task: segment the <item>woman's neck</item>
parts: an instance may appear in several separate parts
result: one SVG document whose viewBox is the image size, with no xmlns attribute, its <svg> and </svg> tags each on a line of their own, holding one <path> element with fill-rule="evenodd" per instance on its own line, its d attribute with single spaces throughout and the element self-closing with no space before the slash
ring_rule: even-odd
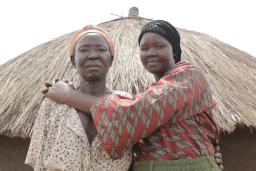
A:
<svg viewBox="0 0 256 171">
<path fill-rule="evenodd" d="M 159 75 L 154 74 L 155 80 L 157 83 L 161 78 L 163 76 Z"/>
<path fill-rule="evenodd" d="M 167 71 L 162 73 L 156 74 L 154 74 L 155 81 L 157 82 L 165 75 Z"/>
<path fill-rule="evenodd" d="M 89 82 L 84 80 L 80 80 L 80 86 L 78 90 L 79 91 L 82 93 L 91 95 L 96 96 L 100 96 L 104 94 L 106 90 L 106 80 L 97 81 L 93 82 Z"/>
<path fill-rule="evenodd" d="M 165 74 L 171 70 L 172 70 L 172 68 L 176 65 L 174 64 L 168 68 L 165 72 L 154 74 L 155 81 L 158 82 L 161 78 L 165 76 Z"/>
</svg>

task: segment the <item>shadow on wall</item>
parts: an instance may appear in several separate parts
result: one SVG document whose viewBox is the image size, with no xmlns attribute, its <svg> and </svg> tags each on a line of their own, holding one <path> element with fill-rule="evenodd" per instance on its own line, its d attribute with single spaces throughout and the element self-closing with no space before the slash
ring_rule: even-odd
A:
<svg viewBox="0 0 256 171">
<path fill-rule="evenodd" d="M 220 147 L 221 145 L 221 151 L 223 155 L 224 169 L 226 171 L 256 171 L 256 130 L 255 128 L 241 127 L 235 130 L 232 134 L 223 134 L 222 133 Z"/>
<path fill-rule="evenodd" d="M 29 144 L 29 139 L 14 138 L 10 138 L 5 136 L 0 135 L 0 171 L 31 171 L 33 170 L 31 167 L 24 164 L 25 159 L 27 152 L 27 151 Z"/>
</svg>

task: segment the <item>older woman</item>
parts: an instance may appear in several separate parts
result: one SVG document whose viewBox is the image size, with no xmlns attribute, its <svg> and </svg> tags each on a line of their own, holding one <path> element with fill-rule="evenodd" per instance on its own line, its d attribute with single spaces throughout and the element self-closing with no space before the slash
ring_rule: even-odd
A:
<svg viewBox="0 0 256 171">
<path fill-rule="evenodd" d="M 178 32 L 170 23 L 161 20 L 157 20 L 149 23 L 144 26 L 141 32 L 138 40 L 140 48 L 140 56 L 143 66 L 151 73 L 155 76 L 156 82 L 149 87 L 145 92 L 136 94 L 133 98 L 129 98 L 112 94 L 99 97 L 83 94 L 76 92 L 71 89 L 65 89 L 66 85 L 62 82 L 57 83 L 54 87 L 54 91 L 49 91 L 46 95 L 54 100 L 71 105 L 78 109 L 92 114 L 93 121 L 98 131 L 98 136 L 102 143 L 105 151 L 114 159 L 122 157 L 126 151 L 130 149 L 133 145 L 138 144 L 133 169 L 139 171 L 148 170 L 155 171 L 162 170 L 189 171 L 193 170 L 200 171 L 208 170 L 215 171 L 221 170 L 216 164 L 213 157 L 215 153 L 214 145 L 219 140 L 219 130 L 213 119 L 213 115 L 211 111 L 215 105 L 209 85 L 202 71 L 196 66 L 190 63 L 180 61 L 181 57 L 180 36 Z M 139 143 L 142 138 L 145 143 Z"/>
<path fill-rule="evenodd" d="M 126 152 L 122 157 L 117 160 L 112 160 L 103 149 L 102 144 L 97 135 L 97 131 L 93 123 L 91 115 L 86 112 L 83 112 L 72 107 L 62 104 L 58 104 L 48 99 L 45 99 L 39 110 L 26 160 L 25 163 L 30 165 L 36 170 L 50 170 L 73 171 L 83 170 L 98 171 L 106 170 L 111 171 L 127 171 L 131 162 L 131 149 Z M 114 55 L 114 50 L 112 42 L 108 34 L 103 30 L 101 28 L 89 25 L 75 34 L 73 37 L 71 45 L 71 61 L 76 68 L 80 76 L 80 84 L 78 88 L 73 90 L 82 94 L 88 94 L 97 97 L 112 93 L 106 88 L 106 75 L 112 63 Z"/>
</svg>

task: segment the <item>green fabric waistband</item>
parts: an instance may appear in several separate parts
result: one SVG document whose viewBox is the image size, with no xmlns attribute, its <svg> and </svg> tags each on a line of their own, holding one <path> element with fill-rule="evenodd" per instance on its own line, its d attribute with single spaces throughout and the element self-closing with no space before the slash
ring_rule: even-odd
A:
<svg viewBox="0 0 256 171">
<path fill-rule="evenodd" d="M 142 161 L 135 161 L 133 167 L 133 171 L 221 171 L 221 170 L 216 163 L 213 156 L 206 156 L 206 157 L 196 158 L 187 159 L 173 160 L 162 160 Z"/>
</svg>

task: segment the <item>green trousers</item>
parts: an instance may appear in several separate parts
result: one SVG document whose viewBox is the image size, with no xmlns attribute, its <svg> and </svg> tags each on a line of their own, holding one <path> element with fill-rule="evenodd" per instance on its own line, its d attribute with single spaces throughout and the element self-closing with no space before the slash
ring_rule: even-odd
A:
<svg viewBox="0 0 256 171">
<path fill-rule="evenodd" d="M 196 158 L 191 159 L 171 160 L 162 160 L 142 161 L 135 161 L 133 167 L 133 171 L 221 171 L 221 170 L 216 163 L 213 156 L 206 156 L 206 157 Z"/>
</svg>

